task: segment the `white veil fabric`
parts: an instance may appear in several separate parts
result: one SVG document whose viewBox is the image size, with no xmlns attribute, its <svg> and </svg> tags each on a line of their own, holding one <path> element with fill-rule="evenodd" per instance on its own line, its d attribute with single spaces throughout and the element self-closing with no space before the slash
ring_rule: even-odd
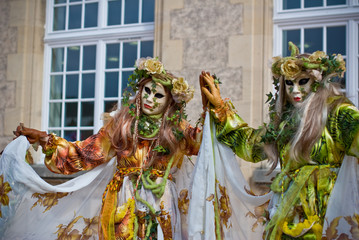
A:
<svg viewBox="0 0 359 240">
<path fill-rule="evenodd" d="M 261 222 L 261 214 L 255 208 L 265 204 L 270 200 L 272 193 L 261 196 L 254 196 L 248 193 L 245 189 L 250 189 L 242 173 L 237 160 L 232 150 L 216 140 L 215 127 L 210 117 L 209 113 L 207 113 L 204 126 L 202 142 L 201 147 L 193 174 L 193 179 L 190 191 L 191 195 L 188 217 L 188 229 L 189 239 L 203 239 L 207 240 L 226 239 L 262 239 L 263 225 Z"/>
<path fill-rule="evenodd" d="M 9 183 L 12 189 L 6 194 L 10 200 L 8 205 L 1 204 L 2 217 L 0 219 L 0 239 L 11 239 L 15 240 L 20 239 L 42 240 L 57 239 L 81 239 L 76 237 L 82 235 L 84 239 L 93 239 L 89 237 L 98 231 L 98 217 L 100 212 L 102 201 L 102 194 L 107 184 L 112 178 L 115 169 L 114 158 L 109 162 L 94 169 L 65 183 L 55 186 L 49 184 L 39 177 L 29 164 L 25 163 L 25 157 L 29 144 L 25 136 L 20 136 L 9 144 L 5 149 L 0 160 L 0 175 L 3 179 L 1 183 L 3 189 Z"/>
</svg>

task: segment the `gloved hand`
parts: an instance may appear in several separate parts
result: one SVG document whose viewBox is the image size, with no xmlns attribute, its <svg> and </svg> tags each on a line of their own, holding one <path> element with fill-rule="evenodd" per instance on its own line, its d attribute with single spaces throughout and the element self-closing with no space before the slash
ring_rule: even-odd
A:
<svg viewBox="0 0 359 240">
<path fill-rule="evenodd" d="M 16 136 L 15 138 L 19 137 L 21 135 L 25 136 L 30 143 L 31 144 L 35 144 L 37 143 L 44 147 L 48 140 L 48 135 L 45 131 L 41 131 L 34 129 L 30 128 L 26 128 L 23 123 L 19 123 L 21 124 L 16 128 L 16 131 L 13 131 L 14 135 Z"/>
<path fill-rule="evenodd" d="M 224 103 L 221 97 L 219 87 L 217 83 L 215 83 L 213 75 L 212 77 L 209 72 L 205 72 L 203 70 L 200 76 L 200 81 L 202 100 L 203 105 L 204 109 L 207 105 L 208 101 L 216 108 L 223 106 Z"/>
</svg>

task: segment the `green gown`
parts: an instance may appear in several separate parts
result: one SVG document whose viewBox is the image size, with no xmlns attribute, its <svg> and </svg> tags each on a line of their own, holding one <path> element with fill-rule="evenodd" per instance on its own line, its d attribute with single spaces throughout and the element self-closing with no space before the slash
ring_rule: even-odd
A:
<svg viewBox="0 0 359 240">
<path fill-rule="evenodd" d="M 359 112 L 348 99 L 331 110 L 328 116 L 326 125 L 319 140 L 315 144 L 311 152 L 311 163 L 305 162 L 299 163 L 289 158 L 290 143 L 284 144 L 277 144 L 281 166 L 281 173 L 276 176 L 271 185 L 271 189 L 277 198 L 276 209 L 266 226 L 266 239 L 322 239 L 323 226 L 327 209 L 327 204 L 337 178 L 338 173 L 345 155 L 359 157 Z M 231 148 L 235 154 L 246 161 L 256 163 L 267 159 L 261 137 L 266 133 L 265 128 L 254 129 L 250 127 L 235 112 L 231 107 L 226 107 L 220 118 L 215 112 L 217 139 Z"/>
</svg>

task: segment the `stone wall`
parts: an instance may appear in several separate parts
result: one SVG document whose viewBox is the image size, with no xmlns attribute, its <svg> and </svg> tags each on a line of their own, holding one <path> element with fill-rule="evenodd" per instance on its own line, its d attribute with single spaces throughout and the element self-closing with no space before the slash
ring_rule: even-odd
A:
<svg viewBox="0 0 359 240">
<path fill-rule="evenodd" d="M 13 79 L 8 79 L 7 75 L 8 63 L 8 55 L 11 54 L 16 53 L 17 49 L 17 29 L 11 26 L 10 21 L 10 4 L 11 0 L 2 0 L 0 6 L 0 70 L 0 151 L 2 151 L 7 144 L 12 140 L 12 136 L 9 132 L 5 130 L 5 109 L 10 108 L 14 108 L 16 103 L 15 100 L 15 93 L 16 81 Z"/>
<path fill-rule="evenodd" d="M 21 121 L 27 126 L 40 129 L 41 127 L 41 121 L 43 66 L 43 59 L 44 47 L 43 43 L 45 19 L 45 12 L 46 0 L 2 0 L 0 6 L 0 109 L 0 151 L 12 140 L 13 136 L 12 132 Z"/>
<path fill-rule="evenodd" d="M 193 125 L 202 111 L 202 106 L 199 88 L 198 77 L 202 70 L 210 71 L 218 76 L 222 83 L 220 87 L 223 98 L 229 97 L 234 104 L 240 116 L 252 126 L 256 127 L 262 123 L 266 117 L 265 95 L 271 88 L 271 80 L 268 65 L 268 61 L 272 55 L 272 0 L 163 0 L 156 3 L 155 52 L 162 60 L 166 67 L 176 75 L 185 77 L 195 88 L 195 98 L 187 105 L 187 112 Z M 259 166 L 242 162 L 242 166 L 245 170 L 246 176 L 249 180 L 254 168 Z"/>
</svg>

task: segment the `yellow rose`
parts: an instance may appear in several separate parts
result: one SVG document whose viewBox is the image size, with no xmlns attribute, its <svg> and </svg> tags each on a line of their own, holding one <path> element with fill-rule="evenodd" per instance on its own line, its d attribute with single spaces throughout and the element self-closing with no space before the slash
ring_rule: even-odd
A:
<svg viewBox="0 0 359 240">
<path fill-rule="evenodd" d="M 173 89 L 172 87 L 171 93 L 175 102 L 179 103 L 183 101 L 187 103 L 188 102 L 193 98 L 194 94 L 194 89 L 190 87 L 189 86 L 187 82 L 182 78 L 177 78 L 179 79 L 173 79 L 172 82 Z"/>
<path fill-rule="evenodd" d="M 172 90 L 173 92 L 179 94 L 177 93 L 182 93 L 186 92 L 189 87 L 187 81 L 186 82 L 183 78 L 179 78 L 177 79 L 173 79 L 172 82 L 173 88 Z"/>
<path fill-rule="evenodd" d="M 159 74 L 163 72 L 164 68 L 163 69 L 163 64 L 158 60 L 154 58 L 150 59 L 147 59 L 145 63 L 144 64 L 145 68 L 149 73 L 154 74 Z"/>
<path fill-rule="evenodd" d="M 145 68 L 145 63 L 147 59 L 145 58 L 139 58 L 141 59 L 137 59 L 136 63 L 136 67 L 140 70 L 146 69 Z"/>
<path fill-rule="evenodd" d="M 346 70 L 345 62 L 343 56 L 340 54 L 339 53 L 336 57 L 336 59 L 339 63 L 340 64 L 339 68 L 343 70 L 344 73 Z"/>
<path fill-rule="evenodd" d="M 308 57 L 308 58 L 310 62 L 315 63 L 320 63 L 322 58 L 326 58 L 328 56 L 324 53 L 326 52 L 321 51 L 317 51 L 313 53 Z"/>
<path fill-rule="evenodd" d="M 291 80 L 295 79 L 301 72 L 301 68 L 297 63 L 297 61 L 292 59 L 287 59 L 281 66 L 281 75 L 282 75 L 286 77 L 286 79 Z"/>
</svg>

